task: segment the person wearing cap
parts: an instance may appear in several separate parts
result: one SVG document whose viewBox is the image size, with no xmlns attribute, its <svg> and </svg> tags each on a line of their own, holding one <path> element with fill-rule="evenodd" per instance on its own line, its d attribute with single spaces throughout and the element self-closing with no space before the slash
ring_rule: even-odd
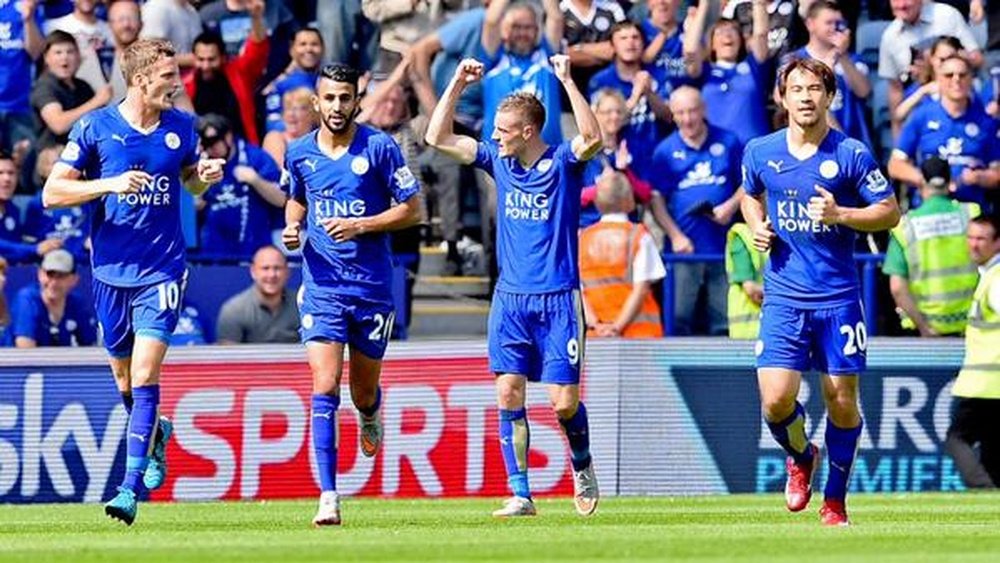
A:
<svg viewBox="0 0 1000 563">
<path fill-rule="evenodd" d="M 966 319 L 978 279 L 976 268 L 966 244 L 966 231 L 971 219 L 980 213 L 979 206 L 973 203 L 960 203 L 950 198 L 951 171 L 948 162 L 932 155 L 921 163 L 922 183 L 920 189 L 922 205 L 904 215 L 898 225 L 892 230 L 883 270 L 890 280 L 890 288 L 904 329 L 917 332 L 922 336 L 961 335 L 966 327 Z"/>
<path fill-rule="evenodd" d="M 217 114 L 209 114 L 200 119 L 198 128 L 202 147 L 210 158 L 225 159 L 223 179 L 203 194 L 198 205 L 204 212 L 204 218 L 200 231 L 200 250 L 204 255 L 219 258 L 250 259 L 258 249 L 271 243 L 271 220 L 284 205 L 286 197 L 277 184 L 280 179 L 280 170 L 271 157 L 260 148 L 235 135 L 227 118 Z"/>
<path fill-rule="evenodd" d="M 968 325 L 965 337 L 965 354 L 962 367 L 952 388 L 952 395 L 958 399 L 944 445 L 945 451 L 952 457 L 966 487 L 973 489 L 991 489 L 1000 484 L 1000 347 L 996 346 L 1000 339 L 1000 216 L 992 214 L 977 217 L 970 222 L 967 233 L 969 251 L 981 274 L 968 315 Z"/>
<path fill-rule="evenodd" d="M 18 292 L 13 304 L 14 318 L 11 331 L 17 348 L 29 348 L 49 346 L 91 346 L 97 342 L 95 317 L 82 298 L 72 293 L 79 280 L 73 255 L 64 249 L 56 249 L 45 254 L 38 270 L 38 285 L 27 286 Z"/>
</svg>

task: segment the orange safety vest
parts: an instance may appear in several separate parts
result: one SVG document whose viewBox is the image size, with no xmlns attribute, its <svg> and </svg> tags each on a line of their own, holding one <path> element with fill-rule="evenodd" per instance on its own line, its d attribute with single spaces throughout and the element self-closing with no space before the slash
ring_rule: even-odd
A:
<svg viewBox="0 0 1000 563">
<path fill-rule="evenodd" d="M 581 231 L 579 253 L 581 282 L 584 294 L 599 322 L 614 322 L 632 290 L 633 284 L 632 262 L 639 249 L 641 238 L 648 232 L 644 226 L 628 222 L 599 222 Z M 624 330 L 622 336 L 629 338 L 662 337 L 663 333 L 659 308 L 653 296 L 650 292 L 645 296 L 641 309 L 633 320 Z"/>
</svg>

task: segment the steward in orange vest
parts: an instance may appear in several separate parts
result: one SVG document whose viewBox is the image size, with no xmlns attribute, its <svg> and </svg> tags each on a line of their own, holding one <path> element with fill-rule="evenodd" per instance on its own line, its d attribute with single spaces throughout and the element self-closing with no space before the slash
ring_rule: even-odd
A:
<svg viewBox="0 0 1000 563">
<path fill-rule="evenodd" d="M 579 253 L 581 282 L 587 319 L 588 336 L 620 336 L 628 338 L 663 337 L 660 310 L 651 292 L 651 283 L 665 277 L 665 268 L 651 236 L 643 225 L 630 222 L 627 215 L 635 206 L 631 188 L 623 173 L 610 171 L 598 177 L 595 203 L 602 214 L 600 221 L 581 231 Z"/>
</svg>

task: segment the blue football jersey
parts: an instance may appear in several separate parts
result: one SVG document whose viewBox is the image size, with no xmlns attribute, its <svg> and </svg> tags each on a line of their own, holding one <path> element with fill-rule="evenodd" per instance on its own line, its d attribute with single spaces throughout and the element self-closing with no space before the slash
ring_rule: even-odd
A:
<svg viewBox="0 0 1000 563">
<path fill-rule="evenodd" d="M 716 126 L 734 133 L 744 145 L 751 139 L 768 134 L 771 130 L 770 118 L 767 111 L 766 102 L 768 92 L 767 77 L 771 74 L 770 62 L 759 63 L 754 56 L 750 55 L 737 64 L 727 64 L 720 62 L 704 62 L 703 71 L 704 84 L 702 91 L 707 121 Z"/>
<path fill-rule="evenodd" d="M 987 191 L 979 186 L 962 184 L 960 175 L 965 168 L 987 168 L 1000 160 L 1000 131 L 997 126 L 997 121 L 987 114 L 979 103 L 971 103 L 962 116 L 952 117 L 938 101 L 929 101 L 918 108 L 904 125 L 895 149 L 906 155 L 910 161 L 918 166 L 929 157 L 937 156 L 950 162 L 952 181 L 958 186 L 954 196 L 958 201 L 973 202 L 982 205 L 987 204 Z"/>
<path fill-rule="evenodd" d="M 867 148 L 860 142 L 832 129 L 820 144 L 816 154 L 800 161 L 789 153 L 786 128 L 752 141 L 745 148 L 743 160 L 743 187 L 750 196 L 766 195 L 767 212 L 777 235 L 764 271 L 766 301 L 804 309 L 830 308 L 856 302 L 860 299 L 858 277 L 853 255 L 856 231 L 842 225 L 828 226 L 807 217 L 808 199 L 818 194 L 814 186 L 820 186 L 832 194 L 840 206 L 864 207 L 892 196 L 893 191 Z"/>
<path fill-rule="evenodd" d="M 653 157 L 653 167 L 657 171 L 653 185 L 663 195 L 670 214 L 680 229 L 692 242 L 697 253 L 724 253 L 728 225 L 720 225 L 711 218 L 710 214 L 713 207 L 722 203 L 731 197 L 739 186 L 742 152 L 740 143 L 732 133 L 708 125 L 708 134 L 700 147 L 689 146 L 676 131 L 656 147 Z"/>
<path fill-rule="evenodd" d="M 185 244 L 180 217 L 181 171 L 198 161 L 198 140 L 194 124 L 195 116 L 173 109 L 162 112 L 160 122 L 152 131 L 142 132 L 132 127 L 121 114 L 116 105 L 92 111 L 76 122 L 69 135 L 69 140 L 60 157 L 60 161 L 80 171 L 90 180 L 115 177 L 132 170 L 143 170 L 153 177 L 138 193 L 109 194 L 88 203 L 87 211 L 91 218 L 92 256 L 93 273 L 96 278 L 111 286 L 134 287 L 181 279 L 185 268 Z"/>
<path fill-rule="evenodd" d="M 548 293 L 579 288 L 578 255 L 578 230 L 584 163 L 575 157 L 569 141 L 548 148 L 531 168 L 525 169 L 515 157 L 499 157 L 497 144 L 493 141 L 479 142 L 474 165 L 490 174 L 495 180 L 497 192 L 497 258 L 499 266 L 498 290 L 516 293 Z"/>
<path fill-rule="evenodd" d="M 290 196 L 307 207 L 307 240 L 303 246 L 303 280 L 306 285 L 337 289 L 342 294 L 381 300 L 391 298 L 392 263 L 389 234 L 385 232 L 366 233 L 346 242 L 336 242 L 324 229 L 320 221 L 327 218 L 375 216 L 389 209 L 393 200 L 400 203 L 407 201 L 420 191 L 415 177 L 406 165 L 400 148 L 389 134 L 358 124 L 353 140 L 345 153 L 335 160 L 320 150 L 317 131 L 294 141 L 287 149 L 283 181 Z"/>
<path fill-rule="evenodd" d="M 25 212 L 24 232 L 32 240 L 38 242 L 52 238 L 63 240 L 63 248 L 71 252 L 78 261 L 87 258 L 89 253 L 85 245 L 86 241 L 89 236 L 89 218 L 87 212 L 87 206 L 78 206 L 66 208 L 44 208 L 40 193 L 29 202 Z"/>
<path fill-rule="evenodd" d="M 673 34 L 667 38 L 657 55 L 653 63 L 662 73 L 666 80 L 670 82 L 673 88 L 692 82 L 688 76 L 683 55 L 683 38 L 684 32 L 683 25 L 679 25 Z M 659 33 L 659 29 L 647 18 L 641 24 L 641 29 L 646 45 L 650 44 Z"/>
<path fill-rule="evenodd" d="M 97 340 L 96 321 L 92 312 L 83 300 L 74 293 L 68 293 L 62 317 L 58 322 L 53 322 L 43 302 L 40 287 L 36 284 L 22 288 L 17 294 L 14 301 L 14 316 L 11 331 L 14 339 L 19 336 L 30 338 L 40 347 L 55 346 L 92 346 Z"/>
</svg>

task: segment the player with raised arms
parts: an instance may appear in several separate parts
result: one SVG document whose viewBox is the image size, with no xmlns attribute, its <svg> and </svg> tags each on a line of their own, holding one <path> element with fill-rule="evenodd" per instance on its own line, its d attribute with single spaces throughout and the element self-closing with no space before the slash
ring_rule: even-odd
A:
<svg viewBox="0 0 1000 563">
<path fill-rule="evenodd" d="M 853 251 L 857 231 L 868 232 L 886 230 L 896 225 L 901 215 L 892 188 L 880 171 L 867 146 L 829 127 L 826 116 L 837 89 L 835 75 L 824 63 L 803 58 L 789 63 L 779 72 L 779 93 L 789 116 L 789 127 L 747 143 L 743 160 L 743 186 L 749 196 L 742 201 L 742 212 L 754 235 L 754 246 L 761 251 L 771 250 L 764 277 L 764 293 L 759 340 L 756 347 L 758 381 L 765 420 L 776 441 L 788 452 L 785 494 L 789 511 L 802 511 L 811 499 L 813 477 L 819 464 L 818 449 L 805 434 L 805 410 L 797 399 L 803 371 L 814 369 L 821 374 L 822 394 L 829 414 L 825 434 L 829 469 L 820 516 L 825 525 L 848 525 L 845 497 L 863 423 L 858 406 L 858 377 L 865 368 L 867 336 Z"/>
<path fill-rule="evenodd" d="M 500 517 L 530 516 L 536 513 L 528 482 L 529 430 L 525 405 L 527 380 L 547 383 L 550 402 L 569 441 L 574 481 L 574 505 L 582 516 L 595 512 L 600 495 L 590 455 L 587 412 L 579 397 L 580 372 L 583 364 L 585 325 L 579 292 L 578 251 L 578 229 L 584 163 L 602 147 L 599 125 L 588 104 L 571 79 L 569 58 L 558 54 L 550 59 L 555 73 L 568 94 L 580 134 L 571 141 L 550 147 L 541 138 L 546 108 L 530 93 L 514 93 L 503 100 L 497 109 L 492 140 L 480 142 L 453 132 L 453 117 L 456 104 L 465 87 L 483 77 L 483 64 L 473 59 L 462 60 L 431 118 L 426 136 L 427 143 L 463 163 L 471 163 L 493 176 L 497 191 L 497 254 L 500 271 L 488 322 L 489 364 L 496 377 L 500 445 L 513 496 L 493 515 Z"/>
<path fill-rule="evenodd" d="M 418 224 L 422 214 L 417 180 L 405 164 L 402 151 L 390 135 L 354 122 L 359 110 L 358 71 L 336 62 L 321 69 L 313 102 L 322 119 L 319 129 L 291 143 L 286 153 L 283 182 L 290 196 L 285 209 L 286 226 L 281 236 L 288 249 L 303 248 L 303 282 L 299 293 L 302 340 L 305 344 L 313 379 L 311 419 L 312 439 L 321 490 L 318 510 L 312 522 L 315 526 L 340 525 L 341 517 L 336 482 L 340 388 L 345 345 L 349 348 L 350 393 L 361 418 L 360 433 L 361 452 L 370 458 L 376 454 L 382 440 L 380 372 L 395 314 L 391 288 L 393 267 L 388 232 Z"/>
<path fill-rule="evenodd" d="M 181 185 L 196 196 L 222 178 L 224 159 L 199 159 L 195 117 L 172 107 L 181 87 L 174 49 L 168 41 L 140 39 L 125 50 L 121 64 L 128 92 L 122 103 L 93 111 L 74 123 L 68 142 L 44 187 L 43 202 L 46 207 L 90 205 L 94 302 L 111 368 L 128 415 L 126 473 L 116 496 L 105 505 L 106 514 L 131 526 L 136 516 L 140 480 L 150 491 L 162 485 L 166 475 L 165 446 L 172 432 L 170 421 L 158 416 L 161 367 L 179 315 L 187 272 L 180 214 Z"/>
</svg>

